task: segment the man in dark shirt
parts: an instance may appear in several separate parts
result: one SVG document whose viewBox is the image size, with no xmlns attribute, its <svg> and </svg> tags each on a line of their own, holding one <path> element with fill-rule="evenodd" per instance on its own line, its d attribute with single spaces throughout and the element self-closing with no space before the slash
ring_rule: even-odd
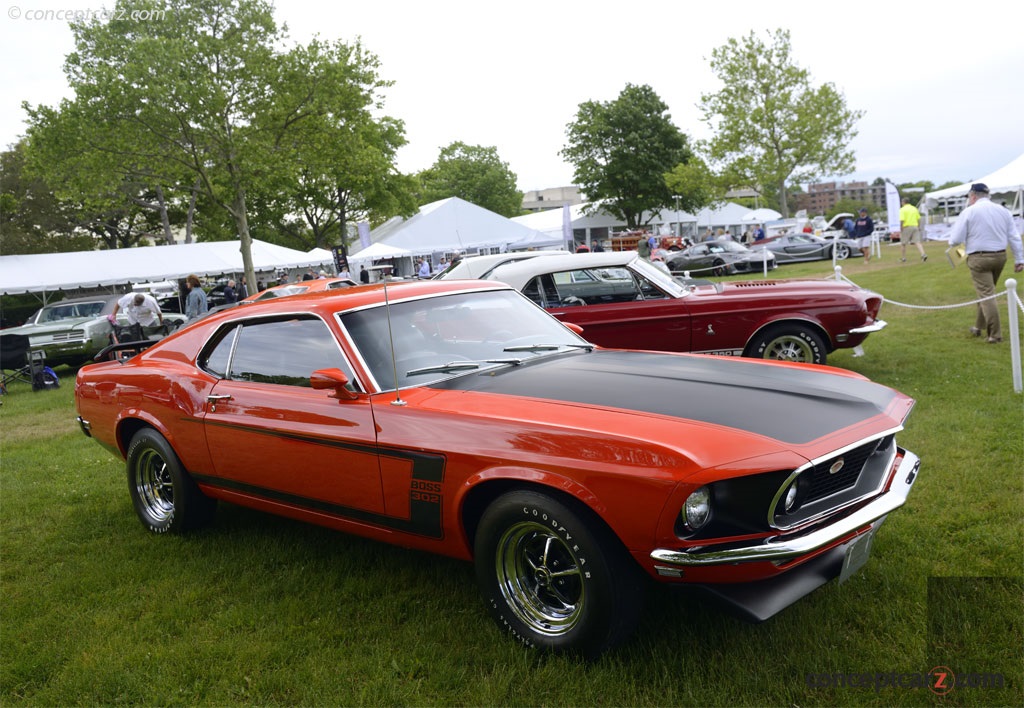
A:
<svg viewBox="0 0 1024 708">
<path fill-rule="evenodd" d="M 864 255 L 865 263 L 870 262 L 872 235 L 874 230 L 874 224 L 866 209 L 862 207 L 859 211 L 859 218 L 855 221 L 853 237 L 858 240 L 858 246 Z"/>
</svg>

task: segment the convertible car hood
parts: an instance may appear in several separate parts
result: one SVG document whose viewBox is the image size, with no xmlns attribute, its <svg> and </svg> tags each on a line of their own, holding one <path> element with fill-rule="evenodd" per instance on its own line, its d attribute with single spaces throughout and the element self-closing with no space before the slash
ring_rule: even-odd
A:
<svg viewBox="0 0 1024 708">
<path fill-rule="evenodd" d="M 878 417 L 878 431 L 899 427 L 913 406 L 913 400 L 898 392 L 859 377 L 848 376 L 813 367 L 797 367 L 701 356 L 610 350 L 598 350 L 590 353 L 559 357 L 493 372 L 458 377 L 433 384 L 431 388 L 511 395 L 591 405 L 663 415 L 719 425 L 764 436 L 789 444 L 806 444 Z"/>
<path fill-rule="evenodd" d="M 97 321 L 102 318 L 90 317 L 81 317 L 77 318 L 67 318 L 43 324 L 39 324 L 25 325 L 4 330 L 3 334 L 15 334 L 24 335 L 32 337 L 74 329 L 80 329 L 90 322 Z"/>
<path fill-rule="evenodd" d="M 704 295 L 715 294 L 719 297 L 724 296 L 770 296 L 774 295 L 803 296 L 817 293 L 856 292 L 860 289 L 845 283 L 823 280 L 793 280 L 741 281 L 720 283 L 715 292 L 697 289 L 695 295 Z"/>
</svg>

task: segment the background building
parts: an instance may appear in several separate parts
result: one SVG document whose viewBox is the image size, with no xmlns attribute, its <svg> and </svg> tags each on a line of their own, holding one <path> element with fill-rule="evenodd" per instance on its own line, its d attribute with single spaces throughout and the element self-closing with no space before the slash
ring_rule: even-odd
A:
<svg viewBox="0 0 1024 708">
<path fill-rule="evenodd" d="M 886 208 L 885 184 L 872 185 L 865 182 L 827 182 L 808 185 L 808 191 L 795 195 L 795 210 L 806 210 L 809 215 L 828 214 L 840 200 L 851 200 L 862 203 L 870 203 L 881 209 Z"/>
<path fill-rule="evenodd" d="M 577 186 L 566 186 L 525 192 L 523 196 L 523 210 L 527 212 L 534 212 L 557 208 L 565 204 L 572 206 L 583 202 Z"/>
</svg>

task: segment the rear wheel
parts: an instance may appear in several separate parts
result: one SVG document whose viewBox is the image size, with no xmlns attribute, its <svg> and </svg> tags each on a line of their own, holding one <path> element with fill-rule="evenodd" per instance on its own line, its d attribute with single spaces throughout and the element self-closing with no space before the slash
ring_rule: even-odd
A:
<svg viewBox="0 0 1024 708">
<path fill-rule="evenodd" d="M 749 348 L 750 355 L 758 358 L 821 364 L 825 363 L 827 354 L 825 342 L 819 334 L 805 325 L 790 324 L 776 326 L 756 336 Z"/>
<path fill-rule="evenodd" d="M 835 250 L 835 256 L 837 260 L 844 260 L 848 258 L 850 254 L 850 250 L 846 244 L 838 243 L 834 246 Z"/>
<path fill-rule="evenodd" d="M 166 439 L 159 432 L 146 427 L 135 434 L 129 446 L 127 457 L 127 474 L 130 494 L 136 512 L 143 525 L 154 533 L 177 533 L 206 525 L 212 518 L 217 502 L 203 494 L 193 480 L 184 470 L 177 456 Z"/>
<path fill-rule="evenodd" d="M 642 602 L 642 587 L 638 570 L 613 534 L 583 510 L 536 491 L 518 490 L 499 497 L 485 510 L 475 538 L 476 569 L 479 585 L 499 625 L 528 646 L 544 650 L 577 653 L 592 658 L 624 641 L 636 627 Z"/>
</svg>

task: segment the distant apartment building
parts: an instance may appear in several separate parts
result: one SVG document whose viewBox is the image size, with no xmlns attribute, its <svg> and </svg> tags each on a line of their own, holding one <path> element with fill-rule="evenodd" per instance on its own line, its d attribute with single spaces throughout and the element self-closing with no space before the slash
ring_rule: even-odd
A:
<svg viewBox="0 0 1024 708">
<path fill-rule="evenodd" d="M 583 202 L 577 186 L 566 186 L 525 192 L 523 196 L 523 210 L 529 212 L 535 212 L 558 208 L 564 204 L 575 205 Z"/>
<path fill-rule="evenodd" d="M 872 204 L 882 209 L 886 206 L 885 184 L 873 185 L 863 182 L 827 182 L 808 185 L 808 191 L 795 195 L 795 209 L 807 211 L 808 215 L 827 214 L 841 200 L 847 199 L 859 202 Z"/>
</svg>

